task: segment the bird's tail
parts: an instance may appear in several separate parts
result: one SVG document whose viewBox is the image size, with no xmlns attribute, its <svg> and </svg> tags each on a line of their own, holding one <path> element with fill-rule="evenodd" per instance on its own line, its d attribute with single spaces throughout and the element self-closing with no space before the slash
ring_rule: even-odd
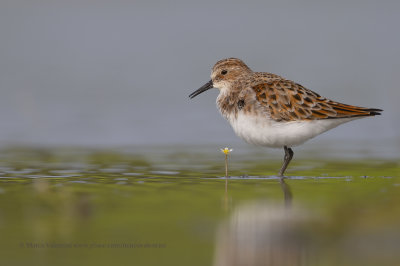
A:
<svg viewBox="0 0 400 266">
<path fill-rule="evenodd" d="M 337 112 L 337 117 L 342 117 L 340 118 L 349 117 L 354 117 L 371 116 L 380 115 L 383 110 L 375 108 L 368 108 L 349 105 L 344 104 L 335 102 L 336 103 L 331 103 L 331 107 Z"/>
</svg>

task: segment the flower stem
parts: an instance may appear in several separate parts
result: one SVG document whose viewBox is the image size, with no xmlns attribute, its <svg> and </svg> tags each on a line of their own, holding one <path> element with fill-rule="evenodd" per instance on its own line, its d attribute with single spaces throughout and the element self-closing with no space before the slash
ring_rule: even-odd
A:
<svg viewBox="0 0 400 266">
<path fill-rule="evenodd" d="M 225 154 L 225 175 L 227 179 L 228 177 L 228 154 Z"/>
</svg>

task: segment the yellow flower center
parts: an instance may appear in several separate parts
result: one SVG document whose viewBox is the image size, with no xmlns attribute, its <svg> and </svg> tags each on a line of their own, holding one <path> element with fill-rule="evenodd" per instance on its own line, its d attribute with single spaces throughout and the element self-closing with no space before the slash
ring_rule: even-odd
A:
<svg viewBox="0 0 400 266">
<path fill-rule="evenodd" d="M 226 147 L 225 149 L 221 149 L 221 151 L 226 155 L 228 154 L 233 150 Z"/>
</svg>

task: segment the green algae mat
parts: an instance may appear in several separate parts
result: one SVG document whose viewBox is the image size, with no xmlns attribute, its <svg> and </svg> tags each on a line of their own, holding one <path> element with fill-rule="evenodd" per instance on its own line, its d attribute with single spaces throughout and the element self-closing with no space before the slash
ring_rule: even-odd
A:
<svg viewBox="0 0 400 266">
<path fill-rule="evenodd" d="M 217 149 L 204 149 L 199 153 L 196 148 L 176 149 L 154 149 L 150 152 L 146 148 L 125 150 L 43 149 L 30 149 L 14 148 L 0 150 L 0 265 L 126 265 L 400 265 L 400 164 L 398 158 L 379 159 L 373 158 L 350 158 L 338 160 L 334 158 L 320 158 L 316 155 L 293 160 L 286 174 L 290 177 L 281 182 L 275 175 L 281 164 L 278 156 L 268 157 L 234 152 L 229 160 L 229 178 L 225 178 L 224 157 Z"/>
</svg>

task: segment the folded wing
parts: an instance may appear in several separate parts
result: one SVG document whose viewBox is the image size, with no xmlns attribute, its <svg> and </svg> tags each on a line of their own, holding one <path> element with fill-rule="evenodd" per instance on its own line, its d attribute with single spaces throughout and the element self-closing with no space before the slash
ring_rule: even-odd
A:
<svg viewBox="0 0 400 266">
<path fill-rule="evenodd" d="M 330 119 L 360 117 L 380 115 L 381 109 L 359 107 L 340 103 L 327 99 L 312 91 L 292 81 L 284 79 L 273 79 L 275 80 L 268 81 L 252 86 L 252 88 L 256 94 L 256 100 L 265 107 L 273 120 L 280 121 L 307 120 Z"/>
</svg>

